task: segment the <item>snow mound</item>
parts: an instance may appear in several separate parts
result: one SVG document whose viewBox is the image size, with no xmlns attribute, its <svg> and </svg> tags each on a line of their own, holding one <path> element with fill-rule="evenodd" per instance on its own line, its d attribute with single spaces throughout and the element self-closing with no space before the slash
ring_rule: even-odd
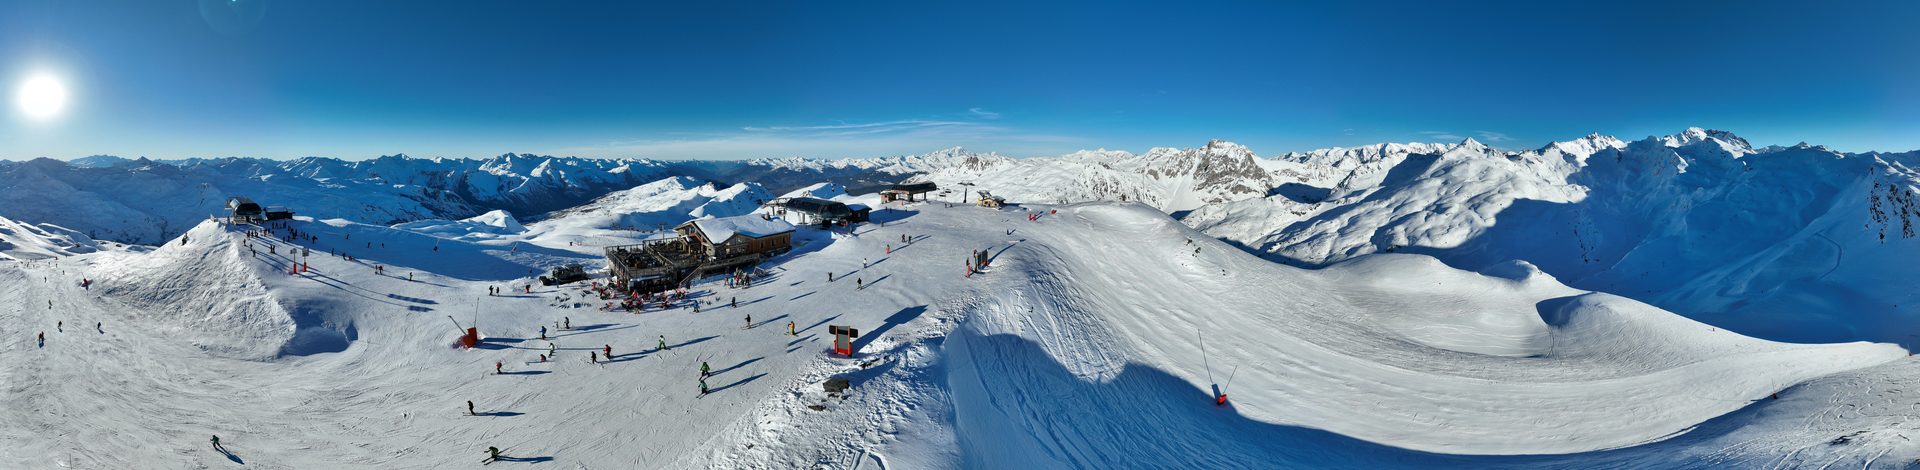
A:
<svg viewBox="0 0 1920 470">
<path fill-rule="evenodd" d="M 288 305 L 269 288 L 264 276 L 287 276 L 266 269 L 290 269 L 291 253 L 286 245 L 267 239 L 248 239 L 236 228 L 209 221 L 192 228 L 180 237 L 148 253 L 113 253 L 96 264 L 89 274 L 97 283 L 96 291 L 127 306 L 126 315 L 140 318 L 217 356 L 254 360 L 343 350 L 358 334 L 345 313 L 315 305 Z M 279 253 L 267 254 L 271 245 Z M 246 245 L 259 250 L 254 256 Z"/>
<path fill-rule="evenodd" d="M 45 259 L 53 257 L 95 252 L 101 249 L 98 243 L 81 233 L 51 224 L 26 224 L 0 217 L 0 259 L 30 260 Z"/>
<path fill-rule="evenodd" d="M 474 217 L 456 221 L 433 219 L 409 222 L 392 225 L 396 229 L 405 230 L 443 238 L 466 240 L 478 240 L 495 239 L 501 236 L 520 234 L 528 231 L 511 214 L 503 210 L 496 210 Z"/>
<path fill-rule="evenodd" d="M 478 223 L 499 228 L 506 232 L 513 233 L 524 231 L 525 227 L 520 224 L 511 214 L 503 210 L 495 210 L 481 215 L 466 219 L 463 221 Z"/>
<path fill-rule="evenodd" d="M 759 208 L 760 204 L 773 198 L 771 193 L 756 183 L 742 183 L 723 188 L 687 177 L 671 177 L 607 195 L 585 205 L 556 213 L 529 226 L 529 239 L 553 243 L 573 243 L 610 244 L 623 237 L 633 236 L 633 232 L 662 233 L 683 222 L 701 218 L 721 218 L 749 214 Z"/>
<path fill-rule="evenodd" d="M 842 185 L 836 183 L 826 182 L 812 184 L 783 194 L 779 198 L 792 198 L 807 197 L 830 200 L 840 197 L 848 195 L 846 188 Z"/>
</svg>

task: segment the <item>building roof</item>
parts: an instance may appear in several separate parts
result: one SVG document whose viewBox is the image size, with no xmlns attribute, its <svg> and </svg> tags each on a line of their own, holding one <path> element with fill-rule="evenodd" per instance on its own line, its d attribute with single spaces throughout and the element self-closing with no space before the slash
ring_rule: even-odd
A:
<svg viewBox="0 0 1920 470">
<path fill-rule="evenodd" d="M 744 215 L 734 217 L 699 219 L 683 223 L 680 227 L 691 225 L 700 232 L 711 243 L 723 242 L 738 234 L 753 238 L 762 238 L 794 231 L 794 226 L 782 219 L 767 220 L 758 215 Z"/>
<path fill-rule="evenodd" d="M 938 189 L 937 185 L 932 182 L 920 182 L 918 183 L 903 183 L 894 185 L 889 191 L 895 191 L 913 193 L 921 193 L 934 191 Z"/>
<path fill-rule="evenodd" d="M 789 209 L 815 214 L 824 217 L 841 217 L 850 214 L 851 210 L 846 204 L 829 200 L 805 197 L 796 197 L 785 200 L 781 205 Z"/>
</svg>

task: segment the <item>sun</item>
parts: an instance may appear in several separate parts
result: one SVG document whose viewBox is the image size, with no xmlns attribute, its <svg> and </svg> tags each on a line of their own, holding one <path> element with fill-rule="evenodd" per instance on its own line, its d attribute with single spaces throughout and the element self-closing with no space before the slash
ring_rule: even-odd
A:
<svg viewBox="0 0 1920 470">
<path fill-rule="evenodd" d="M 16 91 L 15 100 L 21 112 L 31 119 L 38 120 L 47 120 L 58 116 L 64 108 L 68 97 L 66 88 L 58 78 L 50 74 L 33 75 L 23 82 Z"/>
</svg>

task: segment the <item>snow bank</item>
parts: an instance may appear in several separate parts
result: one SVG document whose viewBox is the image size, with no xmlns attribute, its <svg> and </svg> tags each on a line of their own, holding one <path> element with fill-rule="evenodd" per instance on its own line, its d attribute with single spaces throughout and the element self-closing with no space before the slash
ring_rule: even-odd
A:
<svg viewBox="0 0 1920 470">
<path fill-rule="evenodd" d="M 0 217 L 0 259 L 32 260 L 100 251 L 100 247 L 98 243 L 81 233 L 52 224 L 26 224 Z"/>
</svg>

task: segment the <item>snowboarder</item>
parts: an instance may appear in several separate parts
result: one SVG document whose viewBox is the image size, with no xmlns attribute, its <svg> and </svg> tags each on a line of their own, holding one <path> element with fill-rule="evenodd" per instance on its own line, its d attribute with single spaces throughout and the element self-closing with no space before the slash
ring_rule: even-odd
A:
<svg viewBox="0 0 1920 470">
<path fill-rule="evenodd" d="M 210 441 L 214 450 L 225 453 L 228 452 L 220 443 L 220 441 L 217 435 L 212 435 Z"/>
<path fill-rule="evenodd" d="M 670 349 L 664 340 L 664 335 L 659 335 L 658 350 L 670 350 Z"/>
<path fill-rule="evenodd" d="M 470 400 L 467 401 L 469 415 L 473 415 L 477 416 L 477 413 L 475 411 L 475 407 L 474 403 Z"/>
<path fill-rule="evenodd" d="M 482 464 L 487 464 L 500 459 L 501 450 L 496 447 L 490 446 L 487 450 L 489 457 L 483 460 Z"/>
<path fill-rule="evenodd" d="M 701 376 L 703 379 L 711 375 L 710 370 L 709 364 L 707 362 L 703 361 L 701 365 Z"/>
</svg>

